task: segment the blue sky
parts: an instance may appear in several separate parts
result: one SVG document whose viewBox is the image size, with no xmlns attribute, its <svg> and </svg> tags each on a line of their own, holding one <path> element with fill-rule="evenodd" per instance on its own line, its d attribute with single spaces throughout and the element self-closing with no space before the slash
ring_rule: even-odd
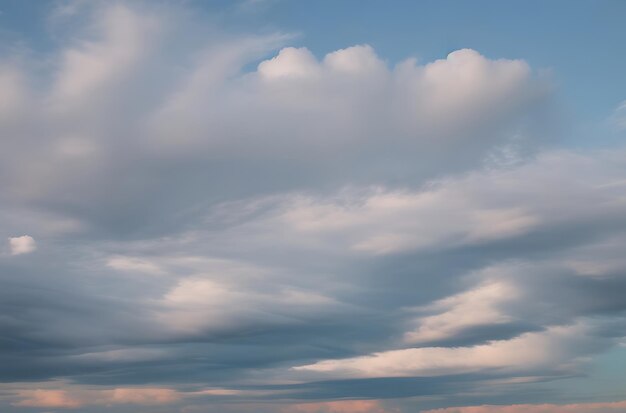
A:
<svg viewBox="0 0 626 413">
<path fill-rule="evenodd" d="M 626 410 L 623 370 L 626 365 L 626 203 L 626 57 L 624 53 L 626 3 L 619 1 L 207 1 L 4 1 L 0 2 L 0 275 L 0 410 L 12 413 L 82 411 L 89 413 L 553 413 L 617 413 Z"/>
<path fill-rule="evenodd" d="M 625 56 L 620 52 L 625 36 L 622 20 L 626 5 L 620 1 L 526 1 L 522 2 L 472 1 L 400 1 L 385 5 L 378 1 L 304 2 L 296 1 L 278 5 L 263 7 L 249 19 L 260 27 L 274 27 L 302 34 L 296 43 L 307 46 L 319 56 L 348 44 L 370 43 L 385 58 L 395 62 L 411 55 L 428 62 L 459 48 L 473 48 L 490 57 L 523 58 L 535 67 L 550 69 L 557 73 L 558 82 L 576 110 L 599 119 L 623 100 Z"/>
</svg>

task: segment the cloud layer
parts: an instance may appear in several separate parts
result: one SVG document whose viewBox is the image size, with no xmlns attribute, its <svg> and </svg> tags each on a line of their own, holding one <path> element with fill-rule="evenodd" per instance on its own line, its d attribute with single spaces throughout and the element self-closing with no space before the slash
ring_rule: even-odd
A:
<svg viewBox="0 0 626 413">
<path fill-rule="evenodd" d="M 530 405 L 492 406 L 486 406 L 464 407 L 438 409 L 425 411 L 424 413 L 516 413 L 520 412 L 529 413 L 554 413 L 607 413 L 623 411 L 626 407 L 626 402 L 616 402 L 612 403 L 588 403 L 561 405 L 550 404 L 536 405 Z"/>
<path fill-rule="evenodd" d="M 14 52 L 0 57 L 0 234 L 9 242 L 0 260 L 0 411 L 39 409 L 130 412 L 139 405 L 156 412 L 396 413 L 406 410 L 395 399 L 416 399 L 413 409 L 447 408 L 432 413 L 584 411 L 611 412 L 623 405 L 607 403 L 565 406 L 511 404 L 534 401 L 534 384 L 582 375 L 595 358 L 623 343 L 626 305 L 626 150 L 581 150 L 555 147 L 555 113 L 551 82 L 522 59 L 492 59 L 470 49 L 460 49 L 429 63 L 410 58 L 393 64 L 380 57 L 370 45 L 353 45 L 318 57 L 288 34 L 237 34 L 198 18 L 182 6 L 133 2 L 75 2 L 53 11 L 49 23 L 59 40 L 48 54 Z M 512 406 L 446 407 L 487 403 Z"/>
</svg>

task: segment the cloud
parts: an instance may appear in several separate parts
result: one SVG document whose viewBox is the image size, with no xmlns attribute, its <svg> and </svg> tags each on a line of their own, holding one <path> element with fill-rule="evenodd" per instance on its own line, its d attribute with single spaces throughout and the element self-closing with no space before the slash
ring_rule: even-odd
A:
<svg viewBox="0 0 626 413">
<path fill-rule="evenodd" d="M 0 128 L 8 138 L 2 158 L 3 198 L 18 208 L 42 210 L 81 222 L 97 231 L 118 233 L 166 232 L 167 218 L 217 200 L 237 198 L 296 189 L 315 189 L 375 181 L 404 180 L 417 183 L 440 172 L 444 163 L 459 171 L 478 165 L 494 145 L 506 144 L 512 135 L 522 135 L 535 107 L 550 101 L 549 82 L 535 74 L 524 60 L 490 60 L 473 50 L 462 49 L 434 62 L 419 64 L 412 58 L 394 65 L 382 60 L 370 45 L 359 45 L 332 51 L 320 59 L 305 48 L 279 47 L 291 38 L 279 32 L 263 36 L 230 34 L 216 26 L 206 27 L 180 8 L 121 2 L 113 4 L 95 3 L 63 17 L 72 20 L 72 33 L 60 39 L 59 47 L 41 62 L 31 61 L 6 66 L 1 77 L 11 88 L 0 111 L 11 119 Z M 521 145 L 534 151 L 532 133 L 526 133 Z M 24 157 L 35 160 L 36 168 L 26 168 L 17 159 Z M 47 76 L 38 76 L 37 63 L 45 66 Z"/>
<path fill-rule="evenodd" d="M 402 188 L 372 187 L 349 189 L 322 196 L 298 193 L 268 199 L 265 203 L 257 202 L 258 210 L 263 213 L 248 226 L 245 220 L 238 228 L 252 234 L 259 230 L 259 236 L 272 235 L 271 228 L 281 228 L 281 237 L 288 236 L 293 244 L 303 242 L 310 246 L 315 244 L 357 253 L 388 255 L 413 251 L 430 251 L 471 246 L 488 245 L 510 239 L 518 239 L 560 226 L 574 227 L 586 222 L 597 221 L 599 216 L 612 216 L 622 209 L 619 197 L 624 188 L 620 181 L 625 168 L 621 155 L 602 152 L 591 155 L 563 151 L 543 152 L 534 160 L 512 168 L 479 171 L 432 181 L 418 188 Z M 255 204 L 251 202 L 243 205 L 232 204 L 230 208 L 252 208 Z M 530 183 L 542 179 L 541 185 Z M 582 205 L 593 205 L 590 210 Z"/>
<path fill-rule="evenodd" d="M 303 78 L 315 76 L 318 70 L 316 57 L 306 48 L 298 48 L 288 47 L 282 49 L 276 57 L 262 62 L 258 65 L 258 73 L 262 78 L 273 79 L 278 79 L 286 77 L 298 77 Z"/>
<path fill-rule="evenodd" d="M 109 390 L 99 390 L 87 389 L 74 386 L 65 386 L 69 389 L 53 389 L 19 390 L 16 395 L 19 400 L 13 403 L 14 406 L 23 407 L 60 408 L 72 409 L 86 406 L 123 404 L 151 406 L 171 404 L 181 399 L 184 395 L 174 390 L 166 388 L 141 388 L 137 387 L 129 388 L 116 388 Z"/>
<path fill-rule="evenodd" d="M 17 293 L 3 292 L 6 306 L 17 296 L 30 310 L 3 321 L 15 337 L 34 343 L 44 337 L 46 346 L 70 345 L 72 356 L 58 350 L 58 366 L 34 356 L 27 361 L 41 378 L 54 376 L 60 371 L 77 379 L 109 383 L 146 380 L 185 381 L 188 375 L 216 386 L 255 369 L 261 382 L 283 383 L 295 380 L 303 386 L 310 380 L 349 380 L 380 377 L 447 376 L 462 374 L 551 377 L 568 376 L 584 368 L 587 358 L 614 345 L 624 301 L 623 229 L 615 224 L 624 213 L 621 180 L 624 158 L 617 153 L 599 152 L 585 155 L 556 151 L 511 168 L 482 170 L 443 179 L 417 189 L 345 191 L 328 194 L 295 194 L 247 199 L 215 205 L 194 229 L 163 238 L 140 240 L 93 241 L 87 245 L 71 246 L 83 257 L 68 267 L 64 254 L 51 247 L 54 262 L 33 260 L 20 274 L 23 283 L 45 285 L 52 269 L 57 285 L 69 285 L 56 296 L 41 296 L 35 288 Z M 468 219 L 453 220 L 455 216 L 477 217 L 476 211 L 510 209 L 515 205 L 534 219 L 523 231 L 499 231 L 504 215 L 496 213 L 485 237 L 485 229 Z M 400 233 L 426 240 L 423 244 L 412 242 L 384 252 L 354 249 L 362 240 L 380 233 Z M 230 340 L 256 349 L 242 353 L 214 341 Z M 159 360 L 179 366 L 165 371 L 148 363 Z M 85 273 L 94 274 L 94 286 L 86 287 L 81 281 Z M 61 328 L 68 320 L 72 314 L 72 329 Z M 93 343 L 105 346 L 104 351 L 93 351 Z M 348 385 L 340 395 L 354 395 Z M 151 276 L 127 277 L 126 272 Z M 85 290 L 76 296 L 76 284 Z M 27 362 L 13 357 L 12 364 Z M 221 371 L 210 368 L 219 362 Z"/>
<path fill-rule="evenodd" d="M 606 402 L 604 403 L 586 403 L 559 405 L 553 404 L 525 404 L 505 406 L 486 406 L 456 407 L 428 410 L 422 412 L 424 413 L 607 413 L 620 412 L 626 410 L 626 402 Z"/>
<path fill-rule="evenodd" d="M 337 240 L 346 240 L 349 244 L 345 246 L 355 251 L 379 254 L 394 253 L 443 245 L 486 242 L 522 234 L 532 229 L 539 221 L 530 211 L 526 211 L 521 207 L 505 207 L 482 209 L 477 205 L 466 205 L 475 201 L 465 197 L 463 191 L 443 186 L 429 190 L 413 192 L 374 190 L 369 193 L 349 195 L 345 198 L 316 200 L 303 197 L 295 197 L 286 201 L 284 214 L 276 219 L 282 224 L 309 238 L 337 236 Z M 423 219 L 411 219 L 417 215 Z"/>
<path fill-rule="evenodd" d="M 179 400 L 181 396 L 179 393 L 172 389 L 160 388 L 117 388 L 109 392 L 107 395 L 109 399 L 108 402 L 115 404 L 127 404 L 150 405 L 170 404 Z"/>
<path fill-rule="evenodd" d="M 508 323 L 512 321 L 510 316 L 502 312 L 499 308 L 502 304 L 516 300 L 518 296 L 518 290 L 506 281 L 498 280 L 485 283 L 473 289 L 442 299 L 423 309 L 423 311 L 437 311 L 437 314 L 420 318 L 418 322 L 418 329 L 405 333 L 405 339 L 408 343 L 416 344 L 441 340 L 455 335 L 466 329 L 483 326 L 490 326 Z"/>
<path fill-rule="evenodd" d="M 73 105 L 83 106 L 95 103 L 94 96 L 107 96 L 113 87 L 119 86 L 124 77 L 129 76 L 138 64 L 142 61 L 144 54 L 150 51 L 150 40 L 158 39 L 160 21 L 152 15 L 140 15 L 133 10 L 121 4 L 115 4 L 102 9 L 98 19 L 94 21 L 96 31 L 101 38 L 97 41 L 83 40 L 76 46 L 63 51 L 60 61 L 60 66 L 50 98 L 55 111 L 71 111 Z"/>
<path fill-rule="evenodd" d="M 339 377 L 365 378 L 384 377 L 432 376 L 464 373 L 495 369 L 514 371 L 524 371 L 558 369 L 573 362 L 581 355 L 576 353 L 581 349 L 571 349 L 572 353 L 568 353 L 567 343 L 576 338 L 584 347 L 588 347 L 593 339 L 586 334 L 584 326 L 550 327 L 544 332 L 524 334 L 511 340 L 493 341 L 485 344 L 468 347 L 456 347 L 450 348 L 432 347 L 392 350 L 354 358 L 334 360 L 323 360 L 314 364 L 294 367 L 298 371 L 319 373 Z"/>
<path fill-rule="evenodd" d="M 106 264 L 107 266 L 117 270 L 143 273 L 156 274 L 161 274 L 162 270 L 155 264 L 149 261 L 144 260 L 139 258 L 131 257 L 119 256 L 115 256 L 108 259 Z"/>
<path fill-rule="evenodd" d="M 50 381 L 45 383 L 36 383 L 48 388 L 32 390 L 35 384 L 28 383 L 13 383 L 7 386 L 9 398 L 15 400 L 12 405 L 18 407 L 32 407 L 70 409 L 81 408 L 86 409 L 101 406 L 111 409 L 115 406 L 151 406 L 155 407 L 175 405 L 185 401 L 199 401 L 220 398 L 224 400 L 235 397 L 261 397 L 281 393 L 268 390 L 242 390 L 222 388 L 204 388 L 194 391 L 180 391 L 175 389 L 163 387 L 130 387 L 88 386 Z M 353 405 L 355 409 L 355 413 L 366 412 L 365 408 L 371 405 L 371 413 L 378 413 L 377 402 L 360 401 L 348 402 L 328 403 L 331 407 L 337 405 L 337 409 L 345 405 L 346 409 Z M 347 410 L 335 410 L 339 413 Z"/>
<path fill-rule="evenodd" d="M 29 99 L 25 75 L 20 72 L 18 63 L 6 63 L 0 65 L 0 86 L 3 91 L 2 97 L 0 100 L 0 118 L 5 122 L 14 122 L 16 117 L 19 117 L 20 112 L 27 106 Z"/>
<path fill-rule="evenodd" d="M 315 318 L 340 311 L 342 304 L 315 291 L 300 290 L 294 286 L 286 286 L 275 285 L 272 291 L 258 291 L 254 283 L 247 285 L 240 277 L 238 284 L 217 280 L 208 273 L 203 276 L 183 278 L 170 290 L 165 294 L 161 302 L 162 308 L 156 317 L 159 323 L 168 327 L 174 331 L 193 334 L 238 329 L 247 326 L 268 324 L 273 325 L 300 323 L 311 315 Z M 259 272 L 259 269 L 241 267 L 226 264 L 222 269 L 231 273 L 243 270 Z M 272 279 L 272 275 L 266 274 L 263 281 L 268 282 Z"/>
<path fill-rule="evenodd" d="M 211 206 L 193 229 L 163 237 L 68 244 L 81 257 L 68 266 L 64 251 L 50 247 L 51 257 L 44 261 L 34 260 L 19 272 L 23 284 L 46 285 L 53 270 L 56 285 L 66 286 L 54 295 L 41 295 L 38 289 L 2 291 L 3 301 L 14 317 L 1 320 L 15 338 L 48 346 L 70 345 L 71 351 L 55 350 L 58 365 L 34 356 L 25 361 L 16 356 L 6 363 L 32 365 L 37 378 L 54 377 L 61 372 L 76 379 L 111 384 L 123 382 L 202 380 L 213 386 L 224 386 L 222 381 L 250 374 L 262 382 L 283 383 L 296 380 L 302 387 L 310 380 L 349 380 L 380 377 L 447 376 L 462 374 L 565 377 L 585 367 L 585 359 L 614 345 L 624 301 L 623 228 L 615 224 L 623 214 L 623 155 L 599 151 L 595 153 L 552 152 L 512 168 L 480 170 L 446 178 L 417 188 L 348 190 L 335 193 L 308 193 L 244 199 Z M 469 219 L 453 218 L 481 216 L 477 211 L 507 210 L 516 207 L 533 217 L 533 225 L 509 232 L 504 214 L 493 214 L 487 229 Z M 354 245 L 378 234 L 407 234 L 408 243 L 384 252 L 355 249 Z M 21 297 L 15 308 L 28 305 L 29 311 L 14 311 L 14 297 Z M 93 274 L 92 285 L 84 285 L 85 273 Z M 339 396 L 354 395 L 347 384 Z M 238 351 L 239 346 L 251 346 L 255 351 Z M 159 268 L 159 278 L 146 270 Z M 126 272 L 151 275 L 127 277 Z M 70 314 L 72 329 L 64 329 Z M 234 347 L 220 343 L 231 339 Z M 106 348 L 94 352 L 93 344 Z M 167 362 L 161 370 L 156 360 Z"/>
<path fill-rule="evenodd" d="M 9 237 L 9 243 L 10 251 L 11 255 L 18 255 L 30 253 L 36 250 L 37 248 L 35 241 L 33 237 L 26 235 L 16 237 Z"/>
<path fill-rule="evenodd" d="M 285 413 L 390 413 L 399 411 L 393 408 L 386 408 L 380 401 L 374 400 L 344 400 L 346 401 L 317 402 L 302 404 L 296 404 L 285 407 L 280 410 Z"/>
<path fill-rule="evenodd" d="M 70 409 L 81 407 L 83 403 L 69 395 L 66 391 L 60 390 L 34 390 L 30 391 L 25 391 L 20 394 L 21 400 L 13 404 L 16 406 L 25 407 L 58 408 L 72 408 Z"/>
</svg>

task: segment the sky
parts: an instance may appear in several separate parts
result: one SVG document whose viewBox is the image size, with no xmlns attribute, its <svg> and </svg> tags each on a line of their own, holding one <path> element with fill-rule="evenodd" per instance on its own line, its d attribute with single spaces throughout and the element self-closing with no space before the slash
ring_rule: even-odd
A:
<svg viewBox="0 0 626 413">
<path fill-rule="evenodd" d="M 626 409 L 626 71 L 626 1 L 487 1 L 119 0 L 0 0 L 0 412 L 21 413 L 623 413 Z"/>
</svg>

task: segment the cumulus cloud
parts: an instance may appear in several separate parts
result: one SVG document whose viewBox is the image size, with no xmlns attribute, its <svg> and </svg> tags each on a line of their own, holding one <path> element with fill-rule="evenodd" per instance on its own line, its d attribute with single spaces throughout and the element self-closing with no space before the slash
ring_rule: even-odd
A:
<svg viewBox="0 0 626 413">
<path fill-rule="evenodd" d="M 36 250 L 36 243 L 33 237 L 26 235 L 22 235 L 24 236 L 12 237 L 9 238 L 9 243 L 10 251 L 11 255 L 17 255 L 26 254 L 32 252 Z"/>
<path fill-rule="evenodd" d="M 317 73 L 318 65 L 316 58 L 307 48 L 298 48 L 288 47 L 282 49 L 277 56 L 269 60 L 265 60 L 258 65 L 258 72 L 261 77 L 270 79 L 274 78 L 289 77 L 300 77 L 304 78 L 313 76 Z"/>
<path fill-rule="evenodd" d="M 542 106 L 549 100 L 549 85 L 522 60 L 490 60 L 473 50 L 462 49 L 434 62 L 420 64 L 410 59 L 394 65 L 382 60 L 370 46 L 358 45 L 334 51 L 319 59 L 305 48 L 278 48 L 290 37 L 280 33 L 263 36 L 229 35 L 216 28 L 206 28 L 181 10 L 122 3 L 94 3 L 64 18 L 75 19 L 73 34 L 48 58 L 49 76 L 40 80 L 29 66 L 13 69 L 8 65 L 0 81 L 10 84 L 0 110 L 12 119 L 1 127 L 3 135 L 9 136 L 2 160 L 3 198 L 18 206 L 44 209 L 109 232 L 163 231 L 164 218 L 218 199 L 227 180 L 231 198 L 284 190 L 346 185 L 350 183 L 404 179 L 417 182 L 440 172 L 443 162 L 460 171 L 479 164 L 494 145 L 505 144 L 527 126 L 535 105 Z M 38 166 L 27 168 L 16 159 L 28 156 Z M 533 133 L 525 133 L 524 146 L 534 148 Z M 247 69 L 251 63 L 263 59 L 254 70 Z"/>
</svg>

